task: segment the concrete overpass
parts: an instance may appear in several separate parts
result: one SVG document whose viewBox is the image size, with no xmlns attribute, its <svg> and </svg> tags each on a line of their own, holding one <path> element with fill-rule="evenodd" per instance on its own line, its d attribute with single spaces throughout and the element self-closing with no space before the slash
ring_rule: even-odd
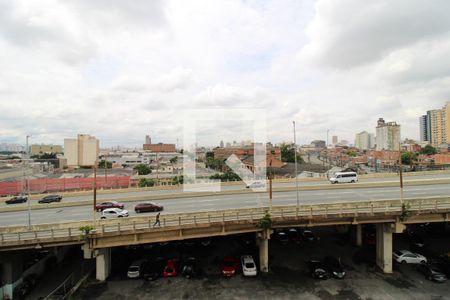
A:
<svg viewBox="0 0 450 300">
<path fill-rule="evenodd" d="M 161 227 L 153 228 L 154 216 L 134 217 L 112 220 L 99 220 L 92 224 L 94 228 L 85 236 L 79 227 L 89 224 L 85 221 L 50 224 L 33 225 L 31 231 L 25 226 L 12 226 L 0 228 L 0 251 L 6 251 L 76 244 L 82 245 L 86 258 L 97 258 L 97 279 L 104 280 L 108 277 L 110 266 L 110 251 L 111 247 L 216 236 L 255 232 L 260 250 L 261 271 L 268 271 L 268 241 L 272 229 L 292 227 L 340 225 L 344 224 L 356 226 L 357 241 L 361 241 L 361 224 L 377 224 L 377 264 L 385 272 L 392 272 L 392 233 L 402 232 L 405 224 L 429 222 L 447 222 L 450 211 L 450 197 L 435 197 L 433 198 L 421 198 L 404 200 L 410 207 L 405 209 L 398 198 L 394 199 L 375 201 L 343 202 L 328 204 L 302 205 L 298 207 L 294 205 L 240 209 L 190 213 L 167 214 L 161 217 Z M 271 228 L 259 228 L 258 223 L 264 216 L 266 211 L 270 211 L 272 223 Z"/>
</svg>

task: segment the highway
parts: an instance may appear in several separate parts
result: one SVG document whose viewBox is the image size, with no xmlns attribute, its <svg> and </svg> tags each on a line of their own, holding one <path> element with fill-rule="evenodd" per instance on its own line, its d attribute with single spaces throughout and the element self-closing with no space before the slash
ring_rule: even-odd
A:
<svg viewBox="0 0 450 300">
<path fill-rule="evenodd" d="M 167 199 L 159 202 L 164 205 L 164 210 L 162 216 L 167 213 L 210 211 L 226 209 L 248 208 L 268 206 L 268 193 L 256 193 L 251 193 L 228 195 L 221 195 Z M 335 203 L 346 201 L 373 201 L 400 198 L 400 192 L 398 187 L 363 188 L 353 189 L 351 184 L 347 184 L 348 188 L 342 189 L 335 189 L 308 191 L 299 191 L 299 204 L 306 204 Z M 87 220 L 92 220 L 93 216 L 92 210 L 90 206 L 75 206 L 73 207 L 51 208 L 31 211 L 31 216 L 32 224 L 39 224 Z M 450 194 L 450 186 L 447 184 L 430 184 L 432 185 L 412 186 L 408 186 L 404 188 L 404 199 L 413 198 L 446 196 Z M 0 226 L 23 225 L 28 225 L 28 211 L 20 211 L 18 212 L 0 213 Z M 286 192 L 275 192 L 273 195 L 273 205 L 292 205 L 296 204 L 296 191 L 288 191 Z M 137 202 L 127 202 L 125 208 L 129 211 L 131 216 L 135 216 L 134 207 Z M 154 216 L 155 213 L 140 214 L 141 216 L 145 215 Z M 98 219 L 101 213 L 96 213 Z"/>
<path fill-rule="evenodd" d="M 184 192 L 181 187 L 179 188 L 164 189 L 158 190 L 136 191 L 125 192 L 121 191 L 111 193 L 110 190 L 104 193 L 98 190 L 97 201 L 99 203 L 103 200 L 113 200 L 120 201 L 123 199 L 131 197 L 160 196 L 158 195 L 165 196 L 173 195 L 173 198 L 182 193 L 184 197 L 187 192 Z M 413 180 L 450 179 L 450 174 L 434 174 L 430 175 L 404 176 L 404 182 L 415 181 Z M 394 182 L 398 182 L 400 178 L 396 175 L 378 178 L 360 178 L 358 183 Z M 320 180 L 299 180 L 299 188 L 311 186 L 322 186 L 327 187 L 331 185 L 325 178 Z M 62 202 L 72 202 L 92 200 L 92 194 L 87 194 L 89 195 L 64 196 Z M 247 192 L 244 182 L 240 184 L 226 185 L 221 186 L 222 191 L 239 191 Z M 274 189 L 281 188 L 295 187 L 295 181 L 287 182 L 278 182 L 274 181 L 273 186 Z M 0 201 L 0 210 L 4 207 L 26 207 L 27 203 L 21 204 L 7 205 L 4 201 L 10 198 L 5 198 Z M 38 200 L 32 199 L 30 204 L 38 204 Z M 201 191 L 201 187 L 197 188 L 193 188 L 192 192 Z"/>
</svg>

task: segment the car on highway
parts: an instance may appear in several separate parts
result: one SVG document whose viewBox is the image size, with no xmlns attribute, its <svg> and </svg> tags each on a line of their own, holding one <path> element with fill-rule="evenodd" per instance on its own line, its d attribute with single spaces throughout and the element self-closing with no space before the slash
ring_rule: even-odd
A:
<svg viewBox="0 0 450 300">
<path fill-rule="evenodd" d="M 398 250 L 393 252 L 393 258 L 396 262 L 404 264 L 423 264 L 427 262 L 427 258 L 423 255 L 406 250 Z"/>
<path fill-rule="evenodd" d="M 148 201 L 146 202 L 138 203 L 135 207 L 134 209 L 136 213 L 147 212 L 154 212 L 161 211 L 163 210 L 163 206 L 160 204 L 153 202 Z"/>
<path fill-rule="evenodd" d="M 344 269 L 340 260 L 333 256 L 326 256 L 324 260 L 324 265 L 326 269 L 330 275 L 336 278 L 341 279 L 345 277 L 346 273 Z"/>
<path fill-rule="evenodd" d="M 97 212 L 103 211 L 104 209 L 111 208 L 117 208 L 124 209 L 124 207 L 125 205 L 116 201 L 106 201 L 108 202 L 103 202 L 98 204 L 97 203 L 95 207 Z"/>
<path fill-rule="evenodd" d="M 124 217 L 128 217 L 129 215 L 128 211 L 117 208 L 110 208 L 103 210 L 101 215 L 101 219 L 113 218 L 117 217 L 118 218 Z"/>
<path fill-rule="evenodd" d="M 163 272 L 163 277 L 176 277 L 177 275 L 176 264 L 176 260 L 172 259 L 169 259 L 167 262 Z"/>
<path fill-rule="evenodd" d="M 10 199 L 5 201 L 6 204 L 14 204 L 23 203 L 27 202 L 28 198 L 27 196 L 21 195 L 20 196 L 16 196 Z"/>
<path fill-rule="evenodd" d="M 428 280 L 437 282 L 442 283 L 447 281 L 447 277 L 446 276 L 437 266 L 429 264 L 419 264 L 416 268 L 419 272 L 423 274 Z"/>
<path fill-rule="evenodd" d="M 234 276 L 237 272 L 238 265 L 238 261 L 235 257 L 231 256 L 225 256 L 223 261 L 222 268 L 222 275 L 225 277 L 230 277 Z"/>
<path fill-rule="evenodd" d="M 62 196 L 60 195 L 58 195 L 54 194 L 56 195 L 48 195 L 39 200 L 38 203 L 43 203 L 60 202 L 62 200 Z"/>
<path fill-rule="evenodd" d="M 324 264 L 319 260 L 311 260 L 307 262 L 308 267 L 312 278 L 319 279 L 327 279 L 329 278 L 329 274 Z"/>
<path fill-rule="evenodd" d="M 247 187 L 245 188 L 264 188 L 266 185 L 267 184 L 263 181 L 254 181 L 249 184 L 245 186 Z"/>
<path fill-rule="evenodd" d="M 341 183 L 354 183 L 358 181 L 357 173 L 355 172 L 336 172 L 333 176 L 329 178 L 329 180 L 332 184 Z"/>
<path fill-rule="evenodd" d="M 253 277 L 257 275 L 257 270 L 255 262 L 252 256 L 250 255 L 245 255 L 241 257 L 241 262 L 243 275 L 249 277 Z"/>
</svg>

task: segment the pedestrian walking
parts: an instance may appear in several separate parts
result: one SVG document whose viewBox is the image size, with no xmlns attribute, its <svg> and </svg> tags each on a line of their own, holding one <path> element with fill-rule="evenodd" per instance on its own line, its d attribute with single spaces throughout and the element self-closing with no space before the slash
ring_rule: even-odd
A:
<svg viewBox="0 0 450 300">
<path fill-rule="evenodd" d="M 156 214 L 156 219 L 154 224 L 153 225 L 154 228 L 158 223 L 159 228 L 160 226 L 160 213 L 158 212 L 157 216 Z"/>
</svg>

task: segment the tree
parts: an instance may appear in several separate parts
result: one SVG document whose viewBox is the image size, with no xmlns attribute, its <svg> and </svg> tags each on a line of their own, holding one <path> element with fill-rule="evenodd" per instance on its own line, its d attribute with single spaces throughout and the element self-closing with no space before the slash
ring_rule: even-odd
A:
<svg viewBox="0 0 450 300">
<path fill-rule="evenodd" d="M 105 166 L 105 160 L 101 160 L 98 164 L 98 168 L 103 168 L 104 170 Z M 108 161 L 106 163 L 106 168 L 112 168 L 112 163 Z"/>
<path fill-rule="evenodd" d="M 149 166 L 145 164 L 137 164 L 133 169 L 138 171 L 138 175 L 147 175 L 151 173 L 152 172 Z"/>
<path fill-rule="evenodd" d="M 422 154 L 429 155 L 433 155 L 437 153 L 437 149 L 430 145 L 426 145 L 425 147 L 421 149 L 420 153 Z"/>
<path fill-rule="evenodd" d="M 178 157 L 177 156 L 170 159 L 170 163 L 174 164 L 175 163 L 178 161 Z"/>
<path fill-rule="evenodd" d="M 56 159 L 56 153 L 38 153 L 40 154 L 35 154 L 31 156 L 31 158 L 36 159 Z"/>
<path fill-rule="evenodd" d="M 183 175 L 179 175 L 181 176 L 177 176 L 173 178 L 172 179 L 172 184 L 174 185 L 183 184 L 184 180 Z"/>
<path fill-rule="evenodd" d="M 281 159 L 283 162 L 287 162 L 294 163 L 295 161 L 295 148 L 294 144 L 287 144 L 283 143 L 281 146 Z M 297 163 L 302 163 L 304 162 L 301 156 L 297 152 Z"/>
<path fill-rule="evenodd" d="M 402 165 L 403 164 L 408 165 L 412 165 L 413 161 L 416 160 L 417 156 L 415 153 L 411 152 L 405 152 L 401 154 Z"/>
<path fill-rule="evenodd" d="M 157 182 L 153 179 L 140 178 L 139 181 L 138 186 L 141 187 L 151 187 L 155 185 L 156 183 Z"/>
</svg>

